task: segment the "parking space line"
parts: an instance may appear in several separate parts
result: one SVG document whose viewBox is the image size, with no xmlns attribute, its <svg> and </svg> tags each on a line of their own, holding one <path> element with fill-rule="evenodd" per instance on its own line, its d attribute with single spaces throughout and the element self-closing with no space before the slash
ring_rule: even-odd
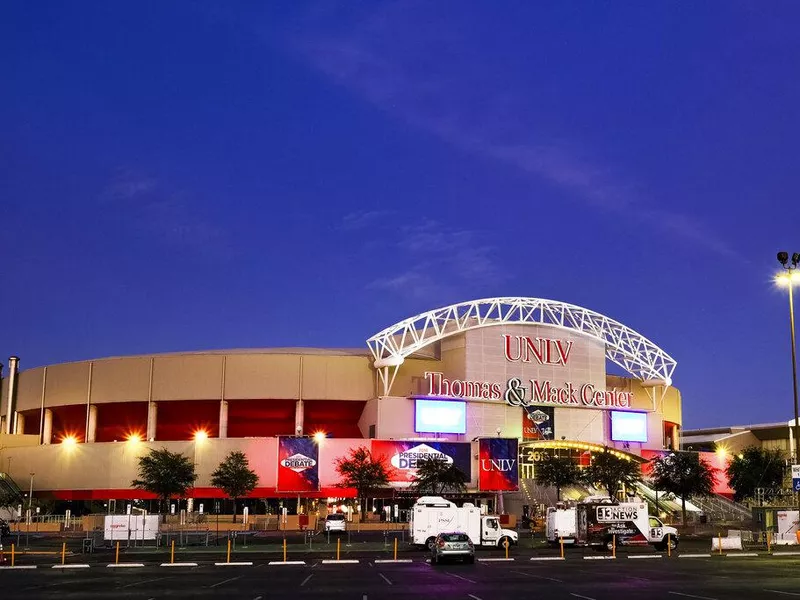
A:
<svg viewBox="0 0 800 600">
<path fill-rule="evenodd" d="M 476 582 L 472 580 L 462 576 L 452 573 L 443 573 L 446 575 L 460 579 L 466 581 L 470 583 L 475 584 Z"/>
<path fill-rule="evenodd" d="M 560 583 L 563 583 L 563 580 L 533 574 L 519 571 L 510 571 L 513 573 L 519 574 L 530 577 L 534 578 L 547 580 Z"/>
<path fill-rule="evenodd" d="M 715 598 L 709 597 L 689 594 L 671 591 L 667 593 L 674 595 L 683 596 L 681 597 L 695 598 L 701 600 L 718 600 Z"/>
<path fill-rule="evenodd" d="M 595 599 L 590 597 L 577 594 L 573 593 L 570 593 L 570 595 L 575 597 L 580 598 L 583 600 L 595 600 Z"/>
<path fill-rule="evenodd" d="M 210 588 L 214 588 L 216 587 L 235 580 L 242 578 L 242 576 L 238 576 L 236 577 L 230 578 L 209 586 Z"/>
<path fill-rule="evenodd" d="M 262 600 L 262 596 L 257 596 L 259 597 L 254 598 L 254 600 Z"/>
<path fill-rule="evenodd" d="M 313 577 L 313 574 L 311 574 L 307 576 L 300 585 L 303 586 Z"/>
<path fill-rule="evenodd" d="M 393 584 L 383 573 L 379 573 L 380 576 L 385 580 L 387 584 L 391 586 Z"/>
<path fill-rule="evenodd" d="M 794 596 L 800 596 L 800 593 L 782 591 L 778 590 L 765 589 L 764 591 L 765 591 L 778 594 Z"/>
<path fill-rule="evenodd" d="M 468 594 L 468 597 L 472 598 L 474 600 L 482 600 L 482 599 L 472 594 Z"/>
</svg>

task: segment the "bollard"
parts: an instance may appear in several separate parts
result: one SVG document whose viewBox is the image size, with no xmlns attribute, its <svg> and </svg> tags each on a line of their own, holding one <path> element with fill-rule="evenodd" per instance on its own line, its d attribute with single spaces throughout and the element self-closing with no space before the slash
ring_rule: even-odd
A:
<svg viewBox="0 0 800 600">
<path fill-rule="evenodd" d="M 398 541 L 396 536 L 394 539 L 394 559 L 396 562 L 397 558 Z M 12 546 L 12 554 L 13 552 L 13 544 Z"/>
<path fill-rule="evenodd" d="M 671 534 L 668 533 L 667 536 L 667 545 L 668 557 L 671 557 Z"/>
<path fill-rule="evenodd" d="M 616 537 L 615 533 L 612 537 L 612 557 L 615 558 L 616 558 Z"/>
<path fill-rule="evenodd" d="M 11 548 L 11 565 L 12 567 L 15 566 L 15 545 L 16 544 L 12 543 Z"/>
<path fill-rule="evenodd" d="M 287 560 L 287 544 L 286 539 L 284 536 L 283 543 L 283 559 L 285 563 Z"/>
<path fill-rule="evenodd" d="M 174 538 L 171 543 L 171 558 L 170 560 L 171 564 L 174 563 L 174 559 L 175 543 Z"/>
<path fill-rule="evenodd" d="M 504 539 L 505 557 L 507 560 L 509 557 L 509 544 L 510 546 L 508 539 L 506 539 L 505 541 Z"/>
<path fill-rule="evenodd" d="M 563 537 L 560 537 L 560 548 L 561 558 L 564 559 L 564 544 Z"/>
<path fill-rule="evenodd" d="M 115 564 L 119 564 L 119 550 L 120 544 L 118 540 L 116 544 L 115 559 Z"/>
<path fill-rule="evenodd" d="M 767 531 L 766 533 L 767 543 L 767 547 L 768 553 L 771 552 L 771 532 Z"/>
<path fill-rule="evenodd" d="M 336 561 L 340 560 L 340 546 L 341 538 L 337 538 L 337 556 Z"/>
<path fill-rule="evenodd" d="M 231 549 L 231 541 L 232 540 L 228 539 L 227 548 L 227 563 L 230 563 Z"/>
<path fill-rule="evenodd" d="M 723 554 L 722 549 L 722 544 L 721 539 L 722 541 L 721 531 L 718 535 L 718 540 L 719 554 L 720 556 Z"/>
<path fill-rule="evenodd" d="M 61 560 L 61 564 L 64 565 L 65 563 L 65 554 L 66 544 L 64 541 L 62 544 Z"/>
</svg>

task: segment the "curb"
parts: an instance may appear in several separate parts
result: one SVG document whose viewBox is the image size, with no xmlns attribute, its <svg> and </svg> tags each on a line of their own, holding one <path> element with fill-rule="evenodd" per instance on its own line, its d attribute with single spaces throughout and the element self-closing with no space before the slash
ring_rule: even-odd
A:
<svg viewBox="0 0 800 600">
<path fill-rule="evenodd" d="M 533 561 L 562 561 L 566 559 L 563 557 L 532 557 L 528 560 Z"/>
<path fill-rule="evenodd" d="M 198 565 L 197 563 L 191 562 L 188 562 L 184 563 L 163 563 L 159 566 L 164 567 L 197 567 Z"/>
<path fill-rule="evenodd" d="M 304 561 L 271 561 L 267 564 L 272 566 L 277 565 L 304 565 L 307 563 Z"/>
<path fill-rule="evenodd" d="M 22 570 L 37 569 L 37 565 L 24 565 L 20 566 L 14 565 L 16 566 L 0 566 L 0 570 Z"/>
<path fill-rule="evenodd" d="M 774 552 L 770 555 L 774 557 L 791 556 L 800 556 L 800 552 L 797 552 L 793 551 L 791 552 Z"/>
<path fill-rule="evenodd" d="M 664 556 L 660 554 L 651 554 L 649 555 L 629 555 L 628 558 L 631 559 L 660 559 Z"/>
<path fill-rule="evenodd" d="M 52 565 L 51 569 L 73 569 L 86 568 L 90 568 L 90 564 L 65 564 L 63 565 Z"/>
<path fill-rule="evenodd" d="M 584 556 L 583 559 L 586 560 L 614 560 L 617 558 L 613 556 Z"/>
<path fill-rule="evenodd" d="M 478 558 L 477 561 L 480 562 L 508 562 L 515 561 L 515 558 Z"/>
<path fill-rule="evenodd" d="M 376 564 L 399 563 L 411 563 L 414 561 L 411 559 L 379 559 L 379 560 L 372 561 Z"/>
<path fill-rule="evenodd" d="M 700 553 L 698 554 L 680 554 L 679 553 L 678 558 L 710 558 L 712 554 L 708 553 Z"/>
<path fill-rule="evenodd" d="M 253 566 L 253 562 L 214 562 L 215 566 Z"/>
<path fill-rule="evenodd" d="M 325 559 L 320 562 L 323 564 L 358 564 L 360 560 L 356 559 L 337 560 L 335 559 Z"/>
<path fill-rule="evenodd" d="M 757 557 L 760 555 L 757 553 L 739 553 L 733 554 L 729 553 L 724 556 L 729 557 Z"/>
<path fill-rule="evenodd" d="M 119 563 L 115 564 L 108 564 L 106 568 L 141 568 L 145 566 L 143 563 Z"/>
</svg>

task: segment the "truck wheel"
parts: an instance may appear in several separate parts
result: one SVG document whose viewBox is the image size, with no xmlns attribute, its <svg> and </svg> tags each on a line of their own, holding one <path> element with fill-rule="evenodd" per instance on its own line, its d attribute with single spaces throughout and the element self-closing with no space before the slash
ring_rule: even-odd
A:
<svg viewBox="0 0 800 600">
<path fill-rule="evenodd" d="M 610 552 L 614 550 L 614 542 L 612 538 L 608 538 L 606 541 L 605 545 L 605 549 Z"/>
<path fill-rule="evenodd" d="M 435 543 L 435 537 L 431 537 L 426 540 L 425 544 L 428 549 L 432 551 Z"/>
<path fill-rule="evenodd" d="M 498 548 L 503 549 L 505 548 L 505 542 L 508 542 L 509 546 L 511 546 L 511 541 L 508 537 L 504 536 L 498 540 Z"/>
<path fill-rule="evenodd" d="M 668 543 L 671 551 L 677 549 L 678 545 L 678 540 L 675 536 L 671 535 L 664 539 L 661 545 L 662 549 L 666 549 Z"/>
</svg>

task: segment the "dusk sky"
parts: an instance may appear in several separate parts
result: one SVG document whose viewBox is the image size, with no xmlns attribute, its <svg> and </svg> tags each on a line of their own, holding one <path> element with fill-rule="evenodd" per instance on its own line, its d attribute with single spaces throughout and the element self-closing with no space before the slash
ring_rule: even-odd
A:
<svg viewBox="0 0 800 600">
<path fill-rule="evenodd" d="M 115 355 L 222 348 L 287 346 L 364 347 L 367 337 L 405 317 L 450 303 L 489 296 L 527 296 L 562 300 L 604 313 L 650 338 L 678 361 L 673 383 L 682 391 L 685 427 L 789 420 L 793 412 L 787 293 L 772 284 L 778 250 L 800 251 L 800 6 L 795 2 L 320 2 L 5 2 L 0 20 L 0 232 L 0 361 L 15 353 L 24 367 Z"/>
</svg>

